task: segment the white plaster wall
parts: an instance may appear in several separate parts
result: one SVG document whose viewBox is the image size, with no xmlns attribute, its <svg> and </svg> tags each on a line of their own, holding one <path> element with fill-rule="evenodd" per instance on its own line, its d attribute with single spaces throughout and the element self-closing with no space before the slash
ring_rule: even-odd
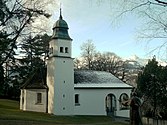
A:
<svg viewBox="0 0 167 125">
<path fill-rule="evenodd" d="M 49 47 L 52 48 L 53 48 L 53 53 L 49 55 L 50 58 L 48 59 L 47 64 L 47 84 L 49 89 L 48 92 L 48 113 L 52 113 L 56 115 L 73 115 L 74 111 L 74 95 L 73 97 L 74 91 L 74 77 L 73 60 L 71 57 L 71 48 L 72 40 L 54 39 L 53 38 L 50 42 Z M 61 52 L 60 51 L 60 47 L 63 47 L 64 51 L 63 53 Z M 68 53 L 65 53 L 65 47 L 68 47 Z"/>
<path fill-rule="evenodd" d="M 54 103 L 54 77 L 55 65 L 54 67 L 55 63 L 55 60 L 52 58 L 50 58 L 47 62 L 47 79 L 48 93 L 48 113 L 53 113 Z"/>
<path fill-rule="evenodd" d="M 127 93 L 130 97 L 130 94 L 131 90 L 129 89 L 75 89 L 75 94 L 79 94 L 79 99 L 80 105 L 75 106 L 74 110 L 74 114 L 77 115 L 106 115 L 105 103 L 105 99 L 108 94 L 114 94 L 116 98 L 116 103 L 117 111 L 115 113 L 116 116 L 129 117 L 129 110 L 120 110 L 119 102 L 118 100 L 120 96 L 123 93 Z"/>
<path fill-rule="evenodd" d="M 74 111 L 74 95 L 73 97 L 74 91 L 74 76 L 73 63 L 73 59 L 71 58 L 57 58 L 59 57 L 55 58 L 55 69 L 57 70 L 54 70 L 54 103 L 54 109 L 53 114 L 58 115 L 73 115 Z"/>
<path fill-rule="evenodd" d="M 46 94 L 47 96 L 46 91 L 48 90 L 44 89 L 28 89 L 24 90 L 24 106 L 23 110 L 29 111 L 42 112 L 46 112 Z M 37 93 L 42 93 L 42 103 L 38 104 L 36 103 L 37 99 Z"/>
<path fill-rule="evenodd" d="M 20 102 L 20 110 L 26 110 L 26 104 L 27 106 L 26 102 L 27 104 L 26 100 L 26 96 L 25 89 L 21 89 Z"/>
<path fill-rule="evenodd" d="M 72 42 L 71 40 L 55 39 L 57 40 L 54 39 L 50 41 L 50 48 L 53 47 L 53 54 L 52 55 L 56 56 L 71 57 L 71 50 L 72 44 L 71 46 Z M 60 47 L 63 47 L 64 49 L 64 53 L 60 53 Z M 65 47 L 68 47 L 68 53 L 65 53 Z"/>
<path fill-rule="evenodd" d="M 73 60 L 74 59 L 70 58 L 53 57 L 49 59 L 47 65 L 47 84 L 49 89 L 48 92 L 48 113 L 52 113 L 56 115 L 73 115 L 74 111 L 74 95 L 73 97 L 74 91 L 74 75 L 73 64 Z"/>
<path fill-rule="evenodd" d="M 20 110 L 24 109 L 23 108 L 23 104 L 22 106 L 23 101 L 22 103 L 23 99 L 22 101 L 23 97 L 23 90 L 21 88 L 20 97 Z"/>
</svg>

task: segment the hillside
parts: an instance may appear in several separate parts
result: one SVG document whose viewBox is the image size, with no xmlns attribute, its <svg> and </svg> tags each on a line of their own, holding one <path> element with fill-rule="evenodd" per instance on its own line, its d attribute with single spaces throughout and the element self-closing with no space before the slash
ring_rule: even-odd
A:
<svg viewBox="0 0 167 125">
<path fill-rule="evenodd" d="M 103 125 L 128 125 L 125 123 L 121 123 L 113 121 L 112 121 L 111 117 L 103 116 L 56 116 L 44 113 L 30 112 L 19 111 L 19 102 L 11 100 L 1 99 L 0 100 L 0 125 L 54 125 L 69 124 L 73 125 L 77 124 L 77 125 L 81 124 L 98 125 L 96 124 Z"/>
<path fill-rule="evenodd" d="M 138 86 L 136 84 L 136 80 L 139 72 L 141 72 L 143 67 L 146 67 L 144 66 L 148 63 L 149 59 L 147 59 L 141 58 L 135 55 L 132 56 L 128 58 L 125 58 L 123 59 L 125 63 L 124 64 L 125 72 L 124 81 L 130 85 L 134 86 L 134 87 Z M 163 66 L 167 66 L 167 63 L 166 62 L 159 59 L 157 59 L 159 65 Z"/>
</svg>

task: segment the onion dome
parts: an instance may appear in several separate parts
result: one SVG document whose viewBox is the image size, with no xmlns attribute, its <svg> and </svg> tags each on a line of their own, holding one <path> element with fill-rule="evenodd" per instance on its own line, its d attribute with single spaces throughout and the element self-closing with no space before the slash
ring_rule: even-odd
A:
<svg viewBox="0 0 167 125">
<path fill-rule="evenodd" d="M 57 20 L 55 24 L 53 26 L 53 33 L 52 38 L 55 39 L 63 39 L 72 40 L 69 35 L 68 33 L 68 29 L 69 29 L 67 24 L 65 20 L 63 20 L 63 18 L 61 14 L 61 8 L 60 11 L 60 15 L 59 20 Z"/>
</svg>

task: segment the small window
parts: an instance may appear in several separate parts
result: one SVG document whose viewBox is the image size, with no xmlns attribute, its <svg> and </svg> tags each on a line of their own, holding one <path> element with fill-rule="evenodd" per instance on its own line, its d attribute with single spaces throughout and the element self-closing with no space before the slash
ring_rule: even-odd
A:
<svg viewBox="0 0 167 125">
<path fill-rule="evenodd" d="M 37 93 L 37 103 L 42 103 L 42 93 Z"/>
<path fill-rule="evenodd" d="M 79 102 L 79 94 L 75 94 L 75 105 L 80 105 Z"/>
<path fill-rule="evenodd" d="M 24 90 L 22 90 L 22 105 L 24 105 Z"/>
<path fill-rule="evenodd" d="M 22 105 L 24 105 L 24 95 L 22 98 Z"/>
<path fill-rule="evenodd" d="M 60 47 L 60 53 L 63 53 L 63 47 Z"/>
<path fill-rule="evenodd" d="M 68 47 L 65 47 L 65 53 L 68 53 Z"/>
</svg>

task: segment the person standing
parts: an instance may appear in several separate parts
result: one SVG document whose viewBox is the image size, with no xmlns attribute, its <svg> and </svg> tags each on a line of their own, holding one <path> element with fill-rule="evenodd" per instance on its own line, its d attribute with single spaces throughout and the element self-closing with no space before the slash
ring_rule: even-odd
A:
<svg viewBox="0 0 167 125">
<path fill-rule="evenodd" d="M 142 122 L 140 109 L 141 105 L 141 101 L 140 100 L 137 96 L 137 93 L 135 92 L 132 93 L 132 98 L 130 104 L 130 125 L 143 125 Z"/>
</svg>

